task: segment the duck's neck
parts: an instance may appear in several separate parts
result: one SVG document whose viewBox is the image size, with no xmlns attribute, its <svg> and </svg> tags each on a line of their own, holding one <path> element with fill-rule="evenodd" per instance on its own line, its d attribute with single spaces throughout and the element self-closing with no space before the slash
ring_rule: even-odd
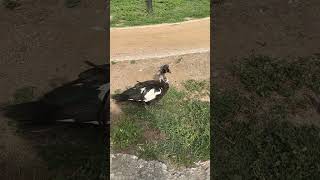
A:
<svg viewBox="0 0 320 180">
<path fill-rule="evenodd" d="M 166 77 L 164 73 L 160 73 L 159 78 L 160 83 L 161 82 L 168 83 L 169 81 Z"/>
</svg>

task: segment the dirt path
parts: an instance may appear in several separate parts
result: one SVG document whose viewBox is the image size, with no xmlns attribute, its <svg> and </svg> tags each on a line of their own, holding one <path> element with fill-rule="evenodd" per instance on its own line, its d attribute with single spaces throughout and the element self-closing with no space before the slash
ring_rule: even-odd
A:
<svg viewBox="0 0 320 180">
<path fill-rule="evenodd" d="M 210 18 L 204 18 L 206 19 L 194 20 L 180 23 L 168 24 L 155 25 L 139 27 L 125 28 L 112 28 L 110 33 L 111 55 L 111 61 L 117 61 L 130 60 L 143 59 L 168 56 L 191 53 L 206 52 L 210 49 Z"/>
</svg>

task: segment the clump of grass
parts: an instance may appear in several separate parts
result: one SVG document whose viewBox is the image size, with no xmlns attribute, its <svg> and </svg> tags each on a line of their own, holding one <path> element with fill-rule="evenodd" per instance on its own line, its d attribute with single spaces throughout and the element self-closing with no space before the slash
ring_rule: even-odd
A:
<svg viewBox="0 0 320 180">
<path fill-rule="evenodd" d="M 130 63 L 131 64 L 136 64 L 136 61 L 135 60 L 131 60 Z"/>
<path fill-rule="evenodd" d="M 176 64 L 179 64 L 182 60 L 183 58 L 181 56 L 180 58 L 176 60 Z"/>
<path fill-rule="evenodd" d="M 209 88 L 209 84 L 208 81 L 202 80 L 204 81 L 188 80 L 183 83 L 183 84 L 187 91 L 192 92 L 201 92 L 203 90 L 207 90 L 208 92 Z"/>
<path fill-rule="evenodd" d="M 121 91 L 121 89 L 117 89 L 113 92 L 116 94 L 119 94 Z"/>
<path fill-rule="evenodd" d="M 35 98 L 35 92 L 36 88 L 32 86 L 27 86 L 16 90 L 13 96 L 13 102 L 11 103 L 16 104 L 23 103 L 31 101 Z"/>
<path fill-rule="evenodd" d="M 146 124 L 150 127 L 158 130 L 165 135 L 165 139 L 155 140 L 151 140 L 145 137 L 141 141 L 140 146 L 133 145 L 132 147 L 142 157 L 150 159 L 155 159 L 170 162 L 177 165 L 190 165 L 194 162 L 201 160 L 209 160 L 210 144 L 209 118 L 210 118 L 209 102 L 205 102 L 195 99 L 187 99 L 188 91 L 180 91 L 173 87 L 170 87 L 170 89 L 163 99 L 158 104 L 145 108 L 137 106 L 129 105 L 123 108 L 124 113 L 119 121 L 128 124 L 127 119 L 134 121 L 138 124 L 140 124 L 139 129 L 145 130 L 145 128 L 142 124 Z M 131 140 L 122 140 L 113 136 L 112 135 L 113 142 L 120 144 Z M 118 132 L 120 127 L 117 125 L 111 128 Z M 133 135 L 130 139 L 136 139 Z"/>
<path fill-rule="evenodd" d="M 236 72 L 240 79 L 241 83 L 243 83 L 247 90 L 251 91 L 255 91 L 258 95 L 263 96 L 270 96 L 273 91 L 283 96 L 289 96 L 294 95 L 295 92 L 303 87 L 307 87 L 318 93 L 320 92 L 320 60 L 316 57 L 300 58 L 296 60 L 290 60 L 275 58 L 259 55 L 257 56 L 253 55 L 249 57 L 241 59 L 239 64 L 234 68 Z"/>
<path fill-rule="evenodd" d="M 142 136 L 142 132 L 138 125 L 137 124 L 133 119 L 125 118 L 127 119 L 123 119 L 114 126 L 117 128 L 112 128 L 111 133 L 112 141 L 112 145 L 119 149 L 123 149 L 138 142 Z"/>
<path fill-rule="evenodd" d="M 141 158 L 147 160 L 158 160 L 158 157 L 161 152 L 160 153 L 158 147 L 156 143 L 146 143 L 140 146 L 138 146 L 138 153 L 140 157 Z"/>
<path fill-rule="evenodd" d="M 205 96 L 209 96 L 210 86 L 209 82 L 205 80 L 200 81 L 192 80 L 188 80 L 184 82 L 183 81 L 183 86 L 184 86 L 188 94 L 192 95 L 196 98 L 200 98 Z"/>
<path fill-rule="evenodd" d="M 81 0 L 65 0 L 65 5 L 67 8 L 71 8 L 79 6 L 79 5 L 81 2 Z"/>
<path fill-rule="evenodd" d="M 111 61 L 112 66 L 113 65 L 117 63 L 116 61 Z"/>
<path fill-rule="evenodd" d="M 169 0 L 153 1 L 153 13 L 148 14 L 146 7 L 146 1 L 128 0 L 125 1 L 121 0 L 111 0 L 110 5 L 111 5 L 110 9 L 112 18 L 111 22 L 111 26 L 113 27 L 142 25 L 164 23 L 171 23 L 175 22 L 184 21 L 186 17 L 195 18 L 201 18 L 210 16 L 210 1 L 208 0 L 189 1 L 181 0 Z"/>
<path fill-rule="evenodd" d="M 317 149 L 320 148 L 320 139 L 319 135 L 320 129 L 314 126 L 307 126 L 297 127 L 288 121 L 288 113 L 282 105 L 275 105 L 266 112 L 259 111 L 250 113 L 246 112 L 246 121 L 240 121 L 239 115 L 243 109 L 249 109 L 253 104 L 247 104 L 240 101 L 243 97 L 239 94 L 229 92 L 219 92 L 220 98 L 216 94 L 213 101 L 213 117 L 211 126 L 214 127 L 211 132 L 214 138 L 213 146 L 215 149 L 213 156 L 215 175 L 217 177 L 225 179 L 237 176 L 246 179 L 286 179 L 284 178 L 297 179 L 319 177 L 320 168 L 318 164 L 320 161 L 320 154 Z"/>
<path fill-rule="evenodd" d="M 20 4 L 19 0 L 2 0 L 2 5 L 6 8 L 12 10 L 13 10 L 18 7 L 21 6 L 21 2 Z"/>
</svg>

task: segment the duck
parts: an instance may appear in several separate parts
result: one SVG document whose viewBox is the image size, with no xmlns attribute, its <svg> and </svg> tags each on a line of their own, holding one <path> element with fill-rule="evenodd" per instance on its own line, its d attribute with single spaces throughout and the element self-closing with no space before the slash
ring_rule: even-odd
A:
<svg viewBox="0 0 320 180">
<path fill-rule="evenodd" d="M 108 101 L 109 97 L 110 82 L 109 77 L 110 68 L 109 64 L 97 65 L 88 61 L 84 61 L 87 65 L 91 66 L 91 68 L 79 74 L 77 79 L 62 85 L 45 94 L 37 100 L 29 102 L 7 106 L 3 108 L 5 116 L 9 118 L 21 121 L 33 123 L 67 122 L 82 123 L 89 123 L 99 125 L 106 125 L 108 119 L 107 116 L 109 109 Z"/>
<path fill-rule="evenodd" d="M 113 99 L 117 102 L 135 102 L 142 103 L 148 105 L 154 104 L 154 103 L 158 101 L 163 98 L 169 89 L 169 81 L 165 75 L 167 73 L 171 73 L 170 69 L 168 64 L 163 64 L 160 68 L 155 80 L 150 80 L 142 82 L 138 81 L 137 80 L 137 84 L 121 93 L 113 95 L 112 98 Z"/>
</svg>

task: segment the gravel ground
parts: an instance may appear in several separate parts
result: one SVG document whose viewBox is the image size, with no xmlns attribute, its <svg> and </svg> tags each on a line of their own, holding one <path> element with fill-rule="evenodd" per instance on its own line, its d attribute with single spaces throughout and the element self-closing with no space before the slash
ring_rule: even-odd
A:
<svg viewBox="0 0 320 180">
<path fill-rule="evenodd" d="M 191 168 L 185 168 L 178 170 L 169 167 L 163 163 L 158 161 L 146 161 L 137 157 L 137 156 L 125 154 L 111 154 L 110 159 L 110 175 L 111 179 L 116 180 L 152 180 L 150 179 L 165 180 L 203 180 L 210 179 L 210 161 L 200 162 L 196 163 L 196 166 Z"/>
</svg>

